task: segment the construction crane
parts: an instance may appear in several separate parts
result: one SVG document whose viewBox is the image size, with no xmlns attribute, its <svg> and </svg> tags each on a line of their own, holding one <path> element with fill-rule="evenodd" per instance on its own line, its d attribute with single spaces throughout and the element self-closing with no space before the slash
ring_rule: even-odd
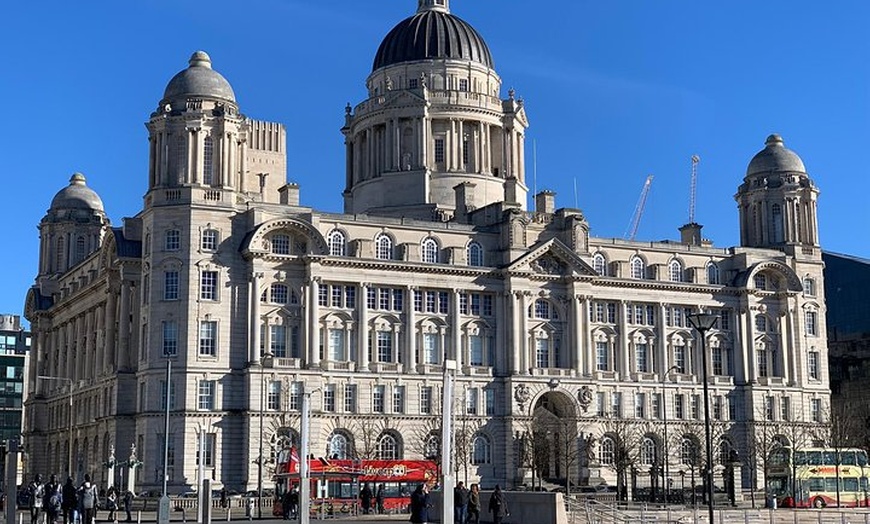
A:
<svg viewBox="0 0 870 524">
<path fill-rule="evenodd" d="M 653 179 L 653 175 L 649 175 L 646 179 L 634 212 L 634 214 L 628 230 L 624 236 L 629 240 L 634 240 L 636 236 L 643 213 Z"/>
<path fill-rule="evenodd" d="M 697 168 L 701 158 L 697 155 L 693 155 L 691 158 L 692 164 L 690 190 L 689 213 L 689 217 L 688 224 L 695 224 L 696 192 L 697 194 L 697 177 L 698 173 Z"/>
</svg>

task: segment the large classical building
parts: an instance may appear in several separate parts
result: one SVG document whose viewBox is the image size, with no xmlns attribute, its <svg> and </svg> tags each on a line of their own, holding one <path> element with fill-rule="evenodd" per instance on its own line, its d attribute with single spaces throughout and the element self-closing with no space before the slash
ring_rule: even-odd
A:
<svg viewBox="0 0 870 524">
<path fill-rule="evenodd" d="M 539 479 L 614 484 L 627 448 L 637 482 L 656 483 L 659 469 L 673 483 L 698 474 L 703 437 L 702 359 L 706 358 L 718 469 L 736 468 L 738 485 L 751 487 L 762 462 L 754 453 L 768 436 L 788 445 L 797 433 L 824 423 L 829 403 L 823 275 L 816 217 L 817 190 L 798 155 L 772 134 L 741 176 L 734 173 L 741 245 L 723 249 L 702 238 L 699 224 L 683 225 L 679 240 L 656 242 L 595 238 L 581 210 L 557 207 L 551 191 L 533 195 L 534 209 L 529 209 L 523 141 L 528 122 L 524 103 L 503 90 L 491 53 L 480 33 L 449 11 L 449 0 L 419 0 L 417 11 L 387 34 L 375 56 L 366 99 L 345 111 L 343 213 L 326 213 L 304 206 L 299 186 L 286 182 L 285 126 L 245 117 L 229 82 L 200 51 L 169 82 L 147 122 L 150 150 L 144 207 L 119 227 L 110 225 L 102 201 L 79 173 L 56 195 L 39 226 L 41 243 L 37 279 L 25 302 L 34 338 L 24 433 L 29 472 L 90 472 L 103 484 L 121 479 L 120 469 L 135 449 L 137 489 L 156 489 L 163 483 L 164 408 L 169 410 L 168 475 L 171 492 L 195 485 L 201 445 L 206 475 L 230 489 L 254 489 L 261 474 L 267 482 L 284 450 L 298 439 L 302 395 L 312 398 L 312 454 L 327 457 L 437 458 L 442 369 L 445 359 L 457 361 L 455 460 L 461 479 L 513 486 Z M 718 314 L 718 324 L 706 334 L 705 353 L 686 318 L 700 310 Z M 107 479 L 109 457 L 116 461 L 115 479 Z"/>
</svg>

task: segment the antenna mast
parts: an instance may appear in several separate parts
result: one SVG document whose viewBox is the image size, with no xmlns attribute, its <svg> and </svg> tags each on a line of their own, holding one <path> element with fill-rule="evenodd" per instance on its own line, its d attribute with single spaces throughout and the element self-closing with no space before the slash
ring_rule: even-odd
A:
<svg viewBox="0 0 870 524">
<path fill-rule="evenodd" d="M 691 158 L 692 164 L 690 191 L 689 214 L 689 224 L 695 224 L 696 195 L 697 191 L 697 177 L 698 173 L 697 168 L 701 158 L 697 155 L 693 155 Z"/>
<path fill-rule="evenodd" d="M 654 175 L 649 175 L 646 179 L 634 212 L 634 215 L 630 224 L 629 229 L 626 233 L 625 238 L 632 241 L 635 239 L 645 207 L 646 202 Z"/>
</svg>

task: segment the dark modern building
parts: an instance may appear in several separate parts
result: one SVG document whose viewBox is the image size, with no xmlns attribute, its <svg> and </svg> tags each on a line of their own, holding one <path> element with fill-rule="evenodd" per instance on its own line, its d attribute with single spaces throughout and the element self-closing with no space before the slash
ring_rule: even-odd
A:
<svg viewBox="0 0 870 524">
<path fill-rule="evenodd" d="M 21 325 L 20 316 L 16 315 L 5 314 L 0 316 L 0 372 L 2 376 L 0 380 L 0 444 L 5 446 L 8 441 L 20 439 L 22 428 L 22 405 L 24 382 L 25 357 L 29 352 L 31 345 L 31 339 L 30 332 L 23 329 Z M 0 458 L 0 471 L 5 471 L 5 453 L 1 453 Z"/>
</svg>

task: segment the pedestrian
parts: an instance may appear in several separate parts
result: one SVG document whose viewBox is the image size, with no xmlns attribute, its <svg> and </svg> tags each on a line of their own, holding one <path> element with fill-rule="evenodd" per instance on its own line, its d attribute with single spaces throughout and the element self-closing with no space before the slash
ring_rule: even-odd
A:
<svg viewBox="0 0 870 524">
<path fill-rule="evenodd" d="M 469 493 L 461 480 L 454 489 L 454 520 L 455 524 L 466 524 L 468 509 Z"/>
<path fill-rule="evenodd" d="M 376 497 L 375 496 L 376 502 L 377 514 L 385 514 L 385 488 L 384 484 L 380 484 L 377 490 Z"/>
<path fill-rule="evenodd" d="M 30 510 L 31 524 L 37 524 L 39 519 L 40 511 L 42 510 L 44 502 L 44 486 L 41 475 L 37 474 L 28 486 L 27 490 L 28 498 L 28 506 Z"/>
<path fill-rule="evenodd" d="M 292 519 L 298 519 L 299 496 L 299 492 L 298 488 L 295 484 L 290 491 L 290 514 Z"/>
<path fill-rule="evenodd" d="M 116 522 L 117 498 L 117 493 L 114 486 L 110 486 L 106 493 L 106 507 L 109 512 L 108 519 L 109 522 Z"/>
<path fill-rule="evenodd" d="M 73 479 L 69 476 L 61 489 L 61 507 L 63 514 L 64 524 L 74 524 L 76 519 L 76 515 L 78 503 L 76 489 L 73 483 Z"/>
<path fill-rule="evenodd" d="M 95 524 L 96 520 L 97 502 L 98 497 L 96 486 L 91 481 L 89 473 L 84 475 L 84 480 L 79 489 L 79 504 L 81 511 L 81 524 Z"/>
<path fill-rule="evenodd" d="M 362 505 L 363 514 L 370 514 L 371 506 L 373 495 L 372 491 L 368 483 L 366 483 L 360 493 L 360 497 Z"/>
<path fill-rule="evenodd" d="M 220 502 L 221 508 L 227 508 L 228 500 L 228 492 L 225 486 L 220 490 Z"/>
<path fill-rule="evenodd" d="M 421 483 L 411 495 L 411 499 L 410 508 L 411 512 L 410 521 L 415 524 L 428 524 L 429 518 L 429 509 L 431 506 L 429 500 L 429 490 L 425 483 Z"/>
<path fill-rule="evenodd" d="M 467 520 L 468 524 L 480 524 L 480 499 L 479 484 L 471 484 L 469 492 L 468 511 Z"/>
<path fill-rule="evenodd" d="M 493 514 L 493 524 L 502 524 L 504 518 L 509 515 L 507 502 L 501 490 L 500 485 L 496 485 L 494 491 L 490 497 L 488 509 Z"/>
<path fill-rule="evenodd" d="M 134 496 L 132 491 L 127 490 L 124 496 L 123 502 L 124 504 L 124 508 L 126 515 L 126 522 L 132 522 L 132 517 L 131 513 L 132 509 L 132 504 Z"/>
<path fill-rule="evenodd" d="M 44 486 L 43 508 L 46 514 L 46 524 L 55 524 L 61 512 L 62 500 L 61 485 L 58 483 L 56 475 L 51 475 L 49 482 Z"/>
<path fill-rule="evenodd" d="M 289 520 L 290 516 L 290 509 L 291 501 L 290 503 L 291 494 L 291 490 L 288 490 L 282 495 L 281 500 L 282 518 L 285 520 Z"/>
</svg>

